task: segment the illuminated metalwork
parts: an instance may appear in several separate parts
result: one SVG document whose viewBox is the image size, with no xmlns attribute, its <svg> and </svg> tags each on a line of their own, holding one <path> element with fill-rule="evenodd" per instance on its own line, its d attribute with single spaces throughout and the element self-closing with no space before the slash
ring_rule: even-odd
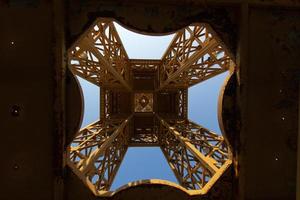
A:
<svg viewBox="0 0 300 200">
<path fill-rule="evenodd" d="M 123 86 L 130 91 L 131 89 L 127 82 L 129 77 L 128 70 L 128 57 L 112 21 L 108 20 L 101 20 L 93 24 L 91 28 L 77 41 L 69 51 L 69 64 L 71 71 L 75 74 L 99 86 L 110 87 L 110 88 Z"/>
<path fill-rule="evenodd" d="M 78 132 L 73 141 L 68 147 L 67 154 L 67 163 L 78 176 L 91 190 L 96 196 L 111 196 L 115 192 L 109 191 L 128 146 L 160 146 L 180 185 L 165 181 L 151 179 L 146 183 L 157 183 L 171 185 L 180 189 L 191 195 L 201 195 L 207 192 L 232 162 L 232 157 L 230 149 L 224 138 L 201 126 L 187 119 L 187 110 L 188 87 L 201 82 L 232 68 L 234 64 L 230 57 L 228 52 L 216 35 L 207 24 L 194 24 L 180 30 L 175 35 L 173 40 L 161 60 L 129 59 L 112 21 L 107 19 L 98 19 L 79 39 L 68 51 L 69 61 L 69 67 L 73 73 L 101 87 L 101 95 L 100 99 L 101 109 L 100 120 L 89 125 Z M 123 110 L 130 109 L 129 113 Z M 129 97 L 129 103 L 125 98 Z"/>
<path fill-rule="evenodd" d="M 110 120 L 102 122 L 98 121 L 81 130 L 75 137 L 68 150 L 69 154 L 68 164 L 72 167 L 73 170 L 95 194 L 99 194 L 99 192 L 109 190 L 110 187 L 127 149 L 129 137 L 128 130 L 128 124 L 130 117 L 125 120 Z"/>
<path fill-rule="evenodd" d="M 135 99 L 135 107 L 134 111 L 137 112 L 152 112 L 153 110 L 153 94 L 151 93 L 137 93 L 134 95 Z"/>
<path fill-rule="evenodd" d="M 153 71 L 157 70 L 160 66 L 161 64 L 161 60 L 151 60 L 135 59 L 131 59 L 129 65 L 130 65 L 132 69 L 146 71 Z"/>
<path fill-rule="evenodd" d="M 187 97 L 188 99 L 187 89 L 180 89 L 179 91 L 178 89 L 177 100 L 178 102 L 177 103 L 178 107 L 176 107 L 177 109 L 177 114 L 179 118 L 187 118 Z"/>
<path fill-rule="evenodd" d="M 100 106 L 101 104 L 100 111 L 100 117 L 103 119 L 108 119 L 110 117 L 111 113 L 110 96 L 111 98 L 110 90 L 105 88 L 101 88 L 100 95 L 101 95 L 100 100 Z"/>
<path fill-rule="evenodd" d="M 159 141 L 164 154 L 179 183 L 185 188 L 193 190 L 202 190 L 207 191 L 213 184 L 229 166 L 231 163 L 232 156 L 228 146 L 223 137 L 216 134 L 188 120 L 178 121 L 172 121 L 172 126 L 164 120 L 157 116 L 160 122 Z"/>
<path fill-rule="evenodd" d="M 229 68 L 233 63 L 229 56 L 227 51 L 213 33 L 208 24 L 195 24 L 178 31 L 162 58 L 162 65 L 160 69 L 160 90 L 166 87 L 179 88 L 181 87 L 186 88 L 217 75 L 229 69 Z"/>
<path fill-rule="evenodd" d="M 153 133 L 149 133 L 135 134 L 135 135 L 131 137 L 130 144 L 130 146 L 159 146 L 157 133 L 155 133 L 151 132 Z"/>
</svg>

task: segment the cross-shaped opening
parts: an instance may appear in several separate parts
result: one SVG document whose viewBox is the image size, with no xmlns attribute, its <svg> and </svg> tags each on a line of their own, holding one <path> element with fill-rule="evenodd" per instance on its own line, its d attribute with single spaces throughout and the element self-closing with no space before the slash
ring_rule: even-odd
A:
<svg viewBox="0 0 300 200">
<path fill-rule="evenodd" d="M 206 128 L 193 122 L 188 119 L 188 88 L 212 78 L 226 71 L 232 71 L 234 64 L 228 51 L 208 24 L 195 23 L 180 30 L 173 34 L 173 38 L 160 59 L 130 58 L 118 33 L 121 29 L 116 23 L 108 19 L 99 19 L 91 26 L 69 50 L 69 67 L 74 74 L 100 87 L 100 119 L 80 130 L 76 135 L 68 150 L 68 164 L 92 191 L 96 195 L 109 195 L 114 194 L 110 190 L 114 180 L 128 147 L 147 146 L 157 146 L 161 149 L 178 182 L 176 186 L 189 194 L 205 194 L 231 163 L 231 152 L 225 138 Z M 156 183 L 156 180 L 147 180 L 151 183 Z M 175 186 L 168 182 L 159 182 Z"/>
</svg>

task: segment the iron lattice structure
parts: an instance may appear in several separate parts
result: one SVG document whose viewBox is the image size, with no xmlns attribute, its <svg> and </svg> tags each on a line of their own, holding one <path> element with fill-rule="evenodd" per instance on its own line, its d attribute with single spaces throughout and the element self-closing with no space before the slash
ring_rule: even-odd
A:
<svg viewBox="0 0 300 200">
<path fill-rule="evenodd" d="M 68 155 L 67 160 L 68 164 L 78 176 L 92 191 L 95 195 L 108 196 L 113 194 L 109 189 L 125 154 L 128 146 L 160 146 L 180 185 L 175 186 L 190 194 L 205 194 L 229 166 L 232 162 L 232 156 L 229 146 L 223 136 L 218 135 L 207 129 L 187 119 L 187 107 L 188 87 L 206 80 L 232 68 L 234 64 L 228 52 L 209 25 L 199 23 L 193 24 L 178 31 L 162 58 L 157 60 L 129 59 L 112 20 L 108 19 L 98 19 L 78 40 L 68 51 L 69 67 L 73 74 L 79 76 L 96 85 L 101 87 L 101 107 L 100 120 L 89 125 L 78 132 L 67 150 Z M 150 182 L 168 184 L 174 185 L 166 181 L 158 180 L 150 180 Z"/>
</svg>

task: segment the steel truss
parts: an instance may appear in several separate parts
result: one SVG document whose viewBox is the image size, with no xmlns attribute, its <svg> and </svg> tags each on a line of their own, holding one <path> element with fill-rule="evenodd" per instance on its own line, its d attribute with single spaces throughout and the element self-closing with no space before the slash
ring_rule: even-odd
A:
<svg viewBox="0 0 300 200">
<path fill-rule="evenodd" d="M 232 157 L 230 149 L 224 138 L 187 119 L 187 93 L 188 87 L 217 75 L 231 68 L 233 64 L 228 52 L 216 35 L 207 24 L 194 24 L 178 31 L 161 60 L 129 59 L 115 28 L 112 20 L 101 19 L 92 25 L 68 51 L 70 69 L 73 73 L 101 87 L 101 120 L 93 123 L 84 128 L 77 133 L 72 143 L 67 148 L 67 163 L 83 182 L 97 195 L 103 196 L 111 194 L 110 187 L 129 145 L 134 146 L 160 146 L 182 189 L 191 194 L 205 194 L 232 162 Z M 125 89 L 131 91 L 131 70 L 155 73 L 159 81 L 159 87 L 153 92 L 170 91 L 176 91 L 176 107 L 174 113 L 166 113 L 163 118 L 157 115 L 154 127 L 145 128 L 137 134 L 133 134 L 134 127 L 132 127 L 131 118 L 116 119 L 113 113 L 117 113 L 121 117 L 114 103 L 114 97 L 117 91 Z"/>
<path fill-rule="evenodd" d="M 125 120 L 108 120 L 103 122 L 98 121 L 81 130 L 75 138 L 69 148 L 68 163 L 74 171 L 95 194 L 99 195 L 108 192 L 119 167 L 126 152 L 128 145 L 135 146 L 160 146 L 180 185 L 185 189 L 200 193 L 206 193 L 215 182 L 230 165 L 232 161 L 232 156 L 229 147 L 224 138 L 193 122 L 188 120 L 173 120 L 167 121 L 157 116 L 158 129 L 154 130 L 155 134 L 140 134 L 134 137 L 131 136 L 129 130 L 130 117 Z"/>
<path fill-rule="evenodd" d="M 109 119 L 111 115 L 111 102 L 110 104 L 111 100 L 110 101 L 111 97 L 111 91 L 109 89 L 105 88 L 101 88 L 100 93 L 101 97 L 100 98 L 100 113 L 101 111 L 100 115 L 101 119 Z"/>
<path fill-rule="evenodd" d="M 178 107 L 176 107 L 177 109 L 177 114 L 178 116 L 176 117 L 186 119 L 187 117 L 187 103 L 188 93 L 187 89 L 179 89 L 177 94 L 177 98 L 176 98 L 178 102 L 177 103 Z"/>
<path fill-rule="evenodd" d="M 197 190 L 201 193 L 206 193 L 214 183 L 230 165 L 232 162 L 232 156 L 228 145 L 222 136 L 220 136 L 188 120 L 179 121 L 177 120 L 173 120 L 169 123 L 160 117 L 156 116 L 160 122 L 159 135 L 158 133 L 159 143 L 164 154 L 179 183 L 185 188 L 191 190 Z"/>
<path fill-rule="evenodd" d="M 155 60 L 139 59 L 130 59 L 129 61 L 129 65 L 130 65 L 132 69 L 142 71 L 157 71 L 161 64 L 161 60 Z"/>
<path fill-rule="evenodd" d="M 128 57 L 113 23 L 111 20 L 101 20 L 92 25 L 92 26 L 73 46 L 69 51 L 69 64 L 71 71 L 75 74 L 99 86 L 111 88 L 120 88 L 124 87 L 131 91 L 131 88 L 128 83 L 129 76 L 128 63 Z"/>
<path fill-rule="evenodd" d="M 158 136 L 156 131 L 155 133 L 151 133 L 147 134 L 148 133 L 137 134 L 132 137 L 131 136 L 130 142 L 130 146 L 157 146 L 159 145 L 158 140 Z"/>
<path fill-rule="evenodd" d="M 70 145 L 68 151 L 68 164 L 73 170 L 95 194 L 101 194 L 102 191 L 108 191 L 112 183 L 123 158 L 127 150 L 129 138 L 129 130 L 128 126 L 130 117 L 125 120 L 115 120 L 97 121 L 83 129 L 78 133 L 73 141 Z"/>
<path fill-rule="evenodd" d="M 162 65 L 160 69 L 160 89 L 169 88 L 186 88 L 215 76 L 229 69 L 233 63 L 225 47 L 221 43 L 211 29 L 209 25 L 205 24 L 194 24 L 178 31 L 162 58 Z"/>
</svg>

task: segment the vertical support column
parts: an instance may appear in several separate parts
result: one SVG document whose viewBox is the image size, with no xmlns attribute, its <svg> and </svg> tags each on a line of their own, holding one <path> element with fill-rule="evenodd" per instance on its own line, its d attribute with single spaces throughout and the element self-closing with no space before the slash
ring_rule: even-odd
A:
<svg viewBox="0 0 300 200">
<path fill-rule="evenodd" d="M 296 200 L 300 200 L 300 108 L 299 110 L 300 104 L 300 84 L 299 82 L 299 86 L 298 103 L 298 135 L 297 152 L 297 169 L 296 186 Z"/>
<path fill-rule="evenodd" d="M 66 64 L 64 56 L 66 51 L 65 46 L 64 20 L 64 1 L 54 0 L 53 3 L 53 14 L 54 20 L 53 22 L 54 36 L 53 40 L 54 44 L 53 53 L 55 70 L 54 85 L 55 85 L 54 92 L 54 120 L 55 128 L 53 140 L 53 150 L 55 155 L 53 159 L 54 169 L 54 177 L 53 200 L 64 200 L 64 169 L 66 162 L 64 153 L 66 132 L 65 131 L 65 93 L 66 93 L 65 86 L 65 82 Z"/>
<path fill-rule="evenodd" d="M 186 89 L 182 89 L 178 90 L 178 92 L 176 94 L 176 107 L 177 105 L 176 110 L 177 116 L 175 116 L 183 119 L 187 119 L 187 98 L 188 92 L 187 94 L 188 88 Z"/>
<path fill-rule="evenodd" d="M 234 149 L 233 153 L 234 159 L 234 166 L 236 174 L 235 175 L 238 180 L 238 186 L 235 187 L 236 193 L 235 199 L 244 200 L 245 198 L 245 170 L 246 170 L 245 166 L 244 157 L 245 152 L 241 149 L 239 149 L 239 146 L 244 146 L 246 142 L 246 135 L 245 120 L 245 116 L 248 112 L 246 108 L 247 100 L 247 84 L 248 47 L 249 11 L 248 3 L 243 3 L 240 8 L 240 18 L 239 37 L 237 55 L 237 70 L 238 82 L 240 86 L 244 90 L 240 90 L 239 97 L 240 101 L 239 105 L 241 109 L 241 124 L 245 124 L 241 128 L 241 132 L 239 141 L 237 141 L 238 145 L 236 145 L 238 149 Z"/>
</svg>

